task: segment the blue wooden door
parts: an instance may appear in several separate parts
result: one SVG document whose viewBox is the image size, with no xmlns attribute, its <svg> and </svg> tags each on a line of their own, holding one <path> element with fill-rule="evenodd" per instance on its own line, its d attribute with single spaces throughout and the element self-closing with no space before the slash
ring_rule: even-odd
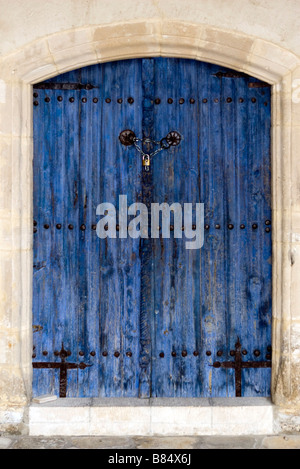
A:
<svg viewBox="0 0 300 469">
<path fill-rule="evenodd" d="M 34 87 L 34 228 L 33 321 L 33 394 L 53 393 L 64 397 L 178 397 L 265 396 L 270 394 L 271 324 L 271 208 L 270 173 L 270 87 L 256 79 L 213 65 L 185 59 L 154 58 L 129 60 L 96 65 L 64 74 Z M 184 231 L 179 239 L 172 229 L 174 222 L 170 217 L 170 238 L 163 238 L 160 225 L 159 238 L 152 238 L 150 221 L 147 237 L 132 237 L 121 226 L 119 218 L 121 209 L 119 196 L 126 196 L 127 207 L 137 202 L 145 204 L 150 213 L 152 203 L 204 204 L 204 245 L 198 249 L 187 249 Z M 116 237 L 99 239 L 97 206 L 105 201 L 116 208 Z M 129 128 L 139 140 L 139 145 L 124 145 L 118 136 Z M 181 139 L 178 145 L 165 145 L 165 137 L 172 131 L 177 131 Z M 161 149 L 152 157 L 147 171 L 142 162 L 142 153 L 149 154 Z"/>
</svg>

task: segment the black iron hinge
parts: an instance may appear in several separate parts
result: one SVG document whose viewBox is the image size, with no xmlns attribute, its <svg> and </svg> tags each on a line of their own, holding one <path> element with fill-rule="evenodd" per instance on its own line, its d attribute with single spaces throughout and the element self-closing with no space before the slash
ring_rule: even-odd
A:
<svg viewBox="0 0 300 469">
<path fill-rule="evenodd" d="M 229 78 L 249 78 L 245 73 L 239 72 L 234 72 L 236 71 L 230 72 L 222 72 L 220 71 L 212 75 L 215 76 L 218 78 L 224 78 L 222 77 Z M 249 88 L 257 88 L 270 87 L 271 85 L 267 83 L 262 81 L 257 81 L 259 82 L 249 82 L 248 85 Z"/>
<path fill-rule="evenodd" d="M 48 82 L 46 83 L 42 83 L 34 84 L 33 87 L 34 89 L 57 90 L 82 90 L 82 89 L 86 90 L 90 90 L 95 88 L 97 87 L 89 83 L 88 84 L 74 83 L 62 83 L 52 82 Z"/>
</svg>

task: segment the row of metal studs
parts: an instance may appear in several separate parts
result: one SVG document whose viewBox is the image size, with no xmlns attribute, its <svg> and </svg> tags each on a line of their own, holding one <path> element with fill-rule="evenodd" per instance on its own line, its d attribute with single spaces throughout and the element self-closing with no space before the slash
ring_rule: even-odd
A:
<svg viewBox="0 0 300 469">
<path fill-rule="evenodd" d="M 254 349 L 253 353 L 255 357 L 260 357 L 261 353 L 258 349 Z M 186 357 L 188 354 L 186 350 L 183 350 L 181 353 L 182 357 Z M 217 356 L 220 357 L 223 355 L 223 351 L 219 350 L 218 352 L 217 350 Z M 127 357 L 132 357 L 132 353 L 133 352 L 129 351 L 125 353 Z M 116 351 L 115 350 L 114 355 L 114 356 L 118 358 L 120 356 L 120 352 Z M 106 351 L 102 351 L 102 356 L 106 357 L 108 356 L 108 352 Z M 236 352 L 235 353 L 235 349 L 230 351 L 230 356 L 234 356 Z M 199 353 L 196 349 L 193 353 L 194 356 L 199 356 Z M 243 355 L 247 355 L 248 352 L 245 349 L 241 351 Z M 172 357 L 176 357 L 177 355 L 175 351 L 172 351 L 171 354 Z M 91 350 L 90 355 L 92 356 L 96 356 L 96 352 Z M 44 351 L 42 352 L 43 356 L 48 356 L 48 351 Z M 269 353 L 265 355 L 267 359 L 271 359 L 271 354 Z M 82 351 L 80 351 L 78 356 L 83 356 L 86 354 Z M 159 356 L 162 358 L 165 356 L 164 352 L 160 352 Z M 206 356 L 211 356 L 211 351 L 206 351 Z M 272 349 L 271 346 L 268 346 L 267 349 L 268 352 L 271 352 Z M 58 356 L 60 352 L 54 352 L 54 355 Z M 36 358 L 36 354 L 34 353 L 33 352 L 32 358 Z M 33 350 L 35 350 L 35 346 L 34 345 Z"/>
<path fill-rule="evenodd" d="M 134 100 L 131 96 L 127 100 L 128 104 L 133 104 Z M 157 105 L 161 103 L 161 99 L 157 98 L 153 101 Z M 171 98 L 168 98 L 167 101 L 168 104 L 171 104 L 175 101 Z M 226 100 L 227 103 L 230 103 L 234 100 L 230 97 L 229 96 Z M 189 102 L 193 105 L 196 101 L 194 98 L 190 98 Z M 185 102 L 184 98 L 180 98 L 179 100 L 179 104 L 183 104 Z M 63 101 L 63 97 L 58 95 L 57 99 L 59 102 Z M 71 103 L 75 102 L 75 98 L 70 96 L 69 100 Z M 124 99 L 121 98 L 117 99 L 117 103 L 122 104 L 123 100 Z M 48 97 L 47 97 L 43 100 L 48 103 L 52 100 Z M 80 100 L 84 103 L 88 102 L 87 101 L 87 98 L 84 97 Z M 105 102 L 110 104 L 111 100 L 111 99 L 106 97 Z M 99 99 L 97 98 L 93 98 L 93 103 L 98 103 Z M 213 102 L 218 104 L 219 100 L 218 98 L 214 98 Z M 39 102 L 35 100 L 33 103 L 35 106 L 39 106 Z M 201 101 L 206 104 L 209 100 L 205 98 Z M 239 98 L 239 102 L 242 103 L 244 102 L 244 98 Z M 251 98 L 251 102 L 254 103 L 256 102 L 256 98 Z M 264 105 L 267 106 L 268 102 L 264 102 Z"/>
<path fill-rule="evenodd" d="M 258 357 L 260 356 L 260 352 L 257 350 L 253 352 L 255 356 Z M 181 352 L 182 357 L 186 357 L 187 356 L 187 352 L 182 350 L 182 354 Z M 160 358 L 164 358 L 165 356 L 164 352 L 160 352 L 159 356 Z M 128 357 L 132 357 L 132 352 L 126 352 L 126 356 Z M 114 355 L 117 359 L 120 355 L 120 352 L 115 352 Z M 195 356 L 199 356 L 199 352 L 194 350 L 193 355 Z M 108 356 L 108 352 L 103 352 L 101 356 L 106 357 Z M 175 357 L 177 356 L 176 352 L 171 352 L 171 357 Z M 45 351 L 42 352 L 43 356 L 47 356 L 49 352 Z M 266 359 L 271 359 L 271 354 L 266 354 Z M 97 353 L 93 351 L 89 354 L 94 357 Z M 207 356 L 211 356 L 211 352 L 207 350 L 206 354 Z M 234 356 L 235 352 L 236 351 L 231 351 L 229 355 Z M 244 356 L 248 353 L 245 349 L 242 352 Z M 79 352 L 79 356 L 84 356 L 84 352 Z M 36 358 L 36 353 L 32 353 L 32 358 Z M 220 356 L 223 354 L 218 352 L 217 355 Z"/>
<path fill-rule="evenodd" d="M 83 224 L 79 227 L 81 231 L 85 231 L 87 226 Z M 257 223 L 253 223 L 252 225 L 252 229 L 255 230 L 259 227 Z M 227 226 L 229 230 L 233 230 L 234 226 L 233 224 L 228 224 Z M 33 230 L 35 234 L 37 231 L 37 224 L 35 221 Z M 62 224 L 56 224 L 56 229 L 59 230 L 62 228 Z M 48 224 L 44 224 L 44 229 L 48 230 L 51 226 Z M 70 224 L 68 226 L 69 230 L 73 230 L 74 229 L 74 225 Z M 210 229 L 210 225 L 206 224 L 204 226 L 205 230 L 209 230 Z M 215 228 L 216 229 L 221 229 L 221 225 L 216 223 Z M 240 228 L 242 230 L 246 228 L 246 225 L 242 224 L 241 223 Z M 95 231 L 96 230 L 96 226 L 94 223 L 91 227 L 91 229 Z M 174 226 L 170 224 L 170 231 L 174 231 Z M 265 225 L 270 225 L 270 221 L 266 219 L 265 224 Z M 268 226 L 265 229 L 266 232 L 270 232 L 270 227 Z M 193 224 L 191 229 L 195 230 L 197 226 Z M 116 225 L 116 231 L 119 231 L 119 225 Z M 103 229 L 108 230 L 108 228 L 106 225 Z M 181 230 L 184 231 L 184 225 Z"/>
</svg>

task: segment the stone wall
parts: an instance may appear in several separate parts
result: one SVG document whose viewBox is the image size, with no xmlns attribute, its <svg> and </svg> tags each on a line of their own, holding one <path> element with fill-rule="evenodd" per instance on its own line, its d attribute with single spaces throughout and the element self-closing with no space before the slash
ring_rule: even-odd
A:
<svg viewBox="0 0 300 469">
<path fill-rule="evenodd" d="M 296 0 L 162 0 L 129 0 L 122 2 L 115 0 L 71 0 L 44 2 L 37 0 L 10 0 L 8 8 L 6 0 L 0 0 L 0 201 L 0 430 L 23 430 L 31 395 L 31 372 L 32 334 L 31 313 L 32 263 L 32 84 L 63 72 L 99 62 L 134 57 L 157 56 L 173 56 L 190 58 L 215 63 L 242 71 L 272 84 L 272 160 L 273 280 L 272 399 L 286 428 L 297 431 L 300 412 L 300 160 L 300 37 L 298 33 L 300 12 L 300 3 Z"/>
</svg>

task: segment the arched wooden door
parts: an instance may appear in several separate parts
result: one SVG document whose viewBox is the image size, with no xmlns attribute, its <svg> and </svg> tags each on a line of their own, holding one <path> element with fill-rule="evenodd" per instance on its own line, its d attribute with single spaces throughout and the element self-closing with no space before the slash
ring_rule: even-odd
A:
<svg viewBox="0 0 300 469">
<path fill-rule="evenodd" d="M 271 220 L 270 157 L 270 87 L 254 78 L 213 65 L 185 59 L 147 58 L 100 64 L 69 72 L 34 86 L 34 263 L 33 286 L 33 395 L 51 393 L 66 397 L 186 397 L 265 396 L 270 394 L 271 335 Z M 203 232 L 205 244 L 199 249 L 188 249 L 184 229 L 181 238 L 175 236 L 174 219 L 170 218 L 170 239 L 162 237 L 161 223 L 158 238 L 151 238 L 151 207 L 152 203 L 183 204 L 204 204 Z M 136 203 L 143 203 L 149 210 L 148 237 L 132 237 L 127 229 L 134 216 L 129 214 L 126 221 L 120 219 L 120 211 Z M 116 210 L 115 237 L 99 238 L 97 228 L 100 218 L 96 208 L 102 203 L 110 203 Z M 130 130 L 138 140 L 125 142 L 119 136 L 125 130 Z M 143 166 L 143 154 L 151 154 L 149 166 Z"/>
</svg>

